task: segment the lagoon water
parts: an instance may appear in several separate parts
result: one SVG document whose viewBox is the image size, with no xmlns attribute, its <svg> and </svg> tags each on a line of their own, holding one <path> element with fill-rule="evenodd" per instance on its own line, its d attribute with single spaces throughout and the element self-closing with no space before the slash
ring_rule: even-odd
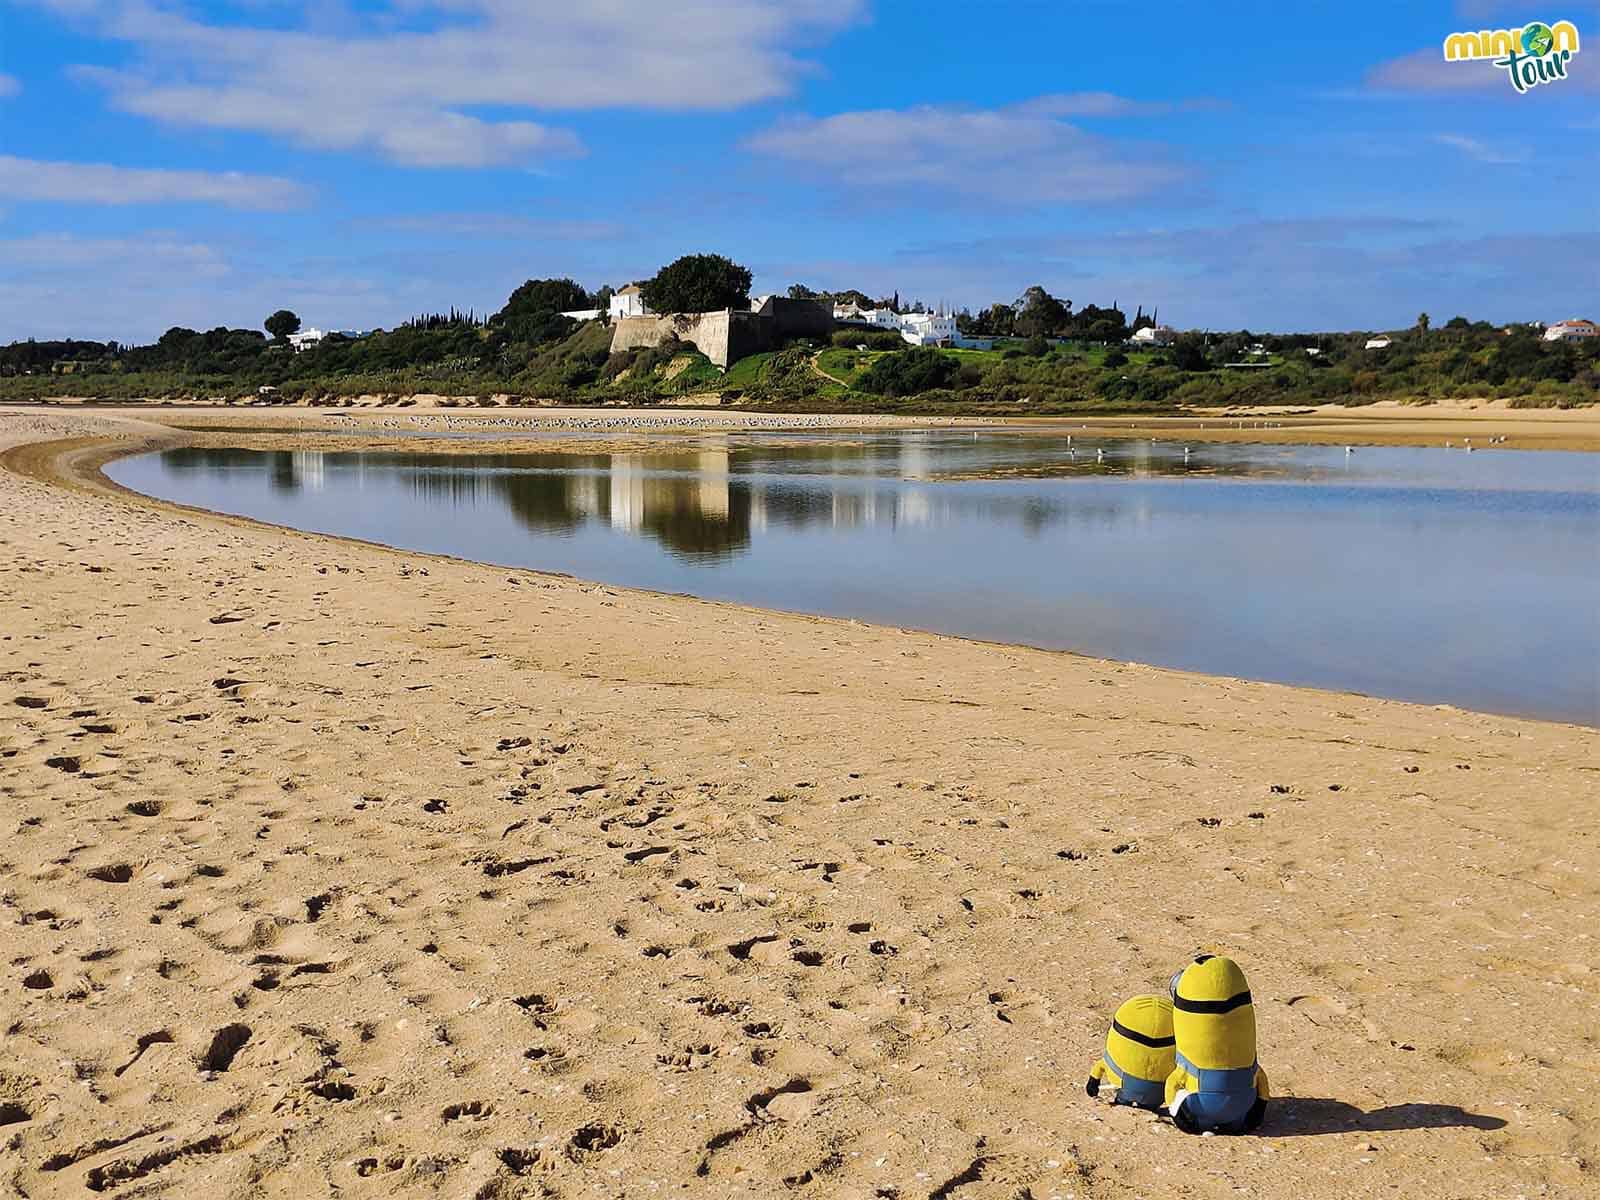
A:
<svg viewBox="0 0 1600 1200">
<path fill-rule="evenodd" d="M 1291 446 L 1182 444 L 1013 432 L 945 430 L 672 437 L 693 453 L 504 455 L 182 448 L 118 461 L 106 473 L 123 486 L 169 500 L 304 529 L 615 583 L 1203 671 L 1600 725 L 1600 455 L 1577 453 Z"/>
</svg>

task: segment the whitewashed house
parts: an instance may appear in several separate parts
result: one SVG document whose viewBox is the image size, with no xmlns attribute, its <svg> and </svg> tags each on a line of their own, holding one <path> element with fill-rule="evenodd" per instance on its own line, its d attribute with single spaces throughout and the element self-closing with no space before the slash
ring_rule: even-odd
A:
<svg viewBox="0 0 1600 1200">
<path fill-rule="evenodd" d="M 1577 342 L 1600 336 L 1600 328 L 1595 322 L 1585 319 L 1574 318 L 1558 322 L 1547 327 L 1543 334 L 1543 340 L 1550 342 L 1562 341 Z"/>
<path fill-rule="evenodd" d="M 630 283 L 613 294 L 609 304 L 609 316 L 614 321 L 622 318 L 654 315 L 643 300 L 639 285 Z"/>
<path fill-rule="evenodd" d="M 287 339 L 294 352 L 298 353 L 320 343 L 329 336 L 328 332 L 315 328 L 308 328 L 289 334 Z"/>
<path fill-rule="evenodd" d="M 1176 340 L 1177 331 L 1169 326 L 1159 325 L 1141 327 L 1133 333 L 1130 341 L 1140 347 L 1158 347 L 1169 346 Z"/>
<path fill-rule="evenodd" d="M 958 336 L 955 317 L 941 314 L 925 313 L 898 314 L 898 327 L 903 339 L 911 345 L 923 346 L 953 343 Z"/>
<path fill-rule="evenodd" d="M 1389 348 L 1392 344 L 1392 339 L 1386 335 L 1380 335 L 1380 336 L 1368 339 L 1365 343 L 1364 350 L 1380 350 Z"/>
</svg>

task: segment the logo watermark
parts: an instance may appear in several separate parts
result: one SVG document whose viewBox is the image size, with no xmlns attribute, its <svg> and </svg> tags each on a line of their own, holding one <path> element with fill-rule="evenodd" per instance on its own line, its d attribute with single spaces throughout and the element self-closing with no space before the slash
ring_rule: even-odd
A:
<svg viewBox="0 0 1600 1200">
<path fill-rule="evenodd" d="M 1444 59 L 1451 62 L 1486 60 L 1507 71 L 1511 85 L 1518 93 L 1525 93 L 1532 87 L 1565 79 L 1570 59 L 1580 51 L 1579 30 L 1568 20 L 1550 24 L 1534 21 L 1519 29 L 1451 33 L 1443 43 Z"/>
</svg>

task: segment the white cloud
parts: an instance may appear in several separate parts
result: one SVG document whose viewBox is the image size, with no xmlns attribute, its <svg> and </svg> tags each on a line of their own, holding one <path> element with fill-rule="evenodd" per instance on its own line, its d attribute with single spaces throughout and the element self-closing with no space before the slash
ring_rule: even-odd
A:
<svg viewBox="0 0 1600 1200">
<path fill-rule="evenodd" d="M 74 337 L 142 342 L 152 340 L 171 326 L 207 329 L 221 325 L 258 328 L 266 314 L 285 305 L 321 324 L 335 326 L 359 323 L 345 317 L 381 303 L 405 289 L 408 280 L 368 278 L 330 262 L 311 272 L 285 268 L 273 256 L 259 261 L 239 260 L 236 251 L 169 230 L 156 229 L 116 237 L 90 237 L 67 232 L 48 232 L 0 240 L 0 327 L 13 337 Z"/>
<path fill-rule="evenodd" d="M 1171 105 L 1159 102 L 1142 102 L 1103 91 L 1086 91 L 1082 92 L 1045 94 L 1016 105 L 1014 111 L 1045 117 L 1125 117 L 1155 115 L 1171 111 Z"/>
<path fill-rule="evenodd" d="M 147 273 L 177 270 L 214 279 L 226 273 L 227 267 L 221 254 L 209 245 L 184 240 L 170 233 L 155 232 L 136 238 L 89 238 L 67 233 L 42 233 L 13 239 L 0 239 L 0 262 L 22 273 L 24 281 L 29 274 L 54 275 L 61 272 L 113 264 L 136 264 Z"/>
<path fill-rule="evenodd" d="M 1097 92 L 1070 96 L 1049 96 L 996 110 L 937 105 L 847 112 L 827 117 L 789 119 L 747 140 L 747 148 L 800 166 L 810 175 L 829 178 L 848 188 L 878 195 L 890 192 L 915 199 L 966 199 L 1020 206 L 1117 201 L 1146 195 L 1187 178 L 1165 147 L 1154 143 L 1112 142 L 1058 119 L 1061 112 L 1111 114 L 1135 103 Z"/>
<path fill-rule="evenodd" d="M 0 154 L 0 197 L 19 200 L 114 205 L 184 202 L 213 203 L 241 209 L 280 210 L 306 203 L 310 193 L 301 185 L 284 178 L 228 172 L 126 167 L 104 164 L 41 161 Z"/>
<path fill-rule="evenodd" d="M 0 98 L 15 96 L 21 92 L 22 86 L 19 80 L 8 74 L 0 73 Z"/>
<path fill-rule="evenodd" d="M 792 50 L 807 38 L 837 29 L 860 15 L 863 0 L 686 0 L 671 4 L 602 0 L 401 0 L 305 31 L 209 24 L 142 0 L 41 0 L 55 10 L 137 50 L 135 64 L 125 69 L 80 68 L 79 76 L 104 85 L 116 107 L 168 123 L 254 131 L 322 149 L 360 149 L 411 166 L 465 167 L 529 163 L 583 152 L 575 133 L 526 119 L 480 115 L 482 109 L 569 111 L 614 108 L 717 111 L 786 95 L 797 78 L 816 69 Z"/>
<path fill-rule="evenodd" d="M 136 236 L 95 238 L 66 233 L 43 233 L 0 241 L 0 274 L 7 282 L 0 290 L 0 327 L 15 337 L 77 337 L 126 339 L 133 333 L 152 338 L 171 325 L 195 326 L 216 311 L 215 298 L 230 273 L 226 259 L 216 248 L 170 232 L 150 231 Z"/>
<path fill-rule="evenodd" d="M 566 242 L 583 241 L 613 241 L 625 235 L 625 227 L 613 221 L 592 219 L 530 218 L 506 214 L 461 212 L 386 218 L 366 222 L 366 227 L 397 232 L 472 238 L 545 240 Z"/>
<path fill-rule="evenodd" d="M 1503 149 L 1468 136 L 1457 134 L 1437 134 L 1432 139 L 1435 143 L 1455 148 L 1468 157 L 1485 164 L 1500 165 L 1519 163 L 1527 160 L 1521 155 L 1509 153 Z"/>
</svg>

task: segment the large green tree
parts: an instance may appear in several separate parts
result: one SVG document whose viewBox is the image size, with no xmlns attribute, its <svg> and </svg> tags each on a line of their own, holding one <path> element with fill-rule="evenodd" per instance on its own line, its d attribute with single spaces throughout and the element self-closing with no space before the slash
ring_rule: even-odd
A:
<svg viewBox="0 0 1600 1200">
<path fill-rule="evenodd" d="M 1027 289 L 1016 305 L 1015 333 L 1025 337 L 1054 335 L 1070 321 L 1071 302 L 1057 299 L 1041 286 L 1036 285 Z"/>
<path fill-rule="evenodd" d="M 652 311 L 663 314 L 713 311 L 728 308 L 748 308 L 752 275 L 748 269 L 721 255 L 699 254 L 684 256 L 665 266 L 651 279 L 641 285 L 642 298 Z"/>
<path fill-rule="evenodd" d="M 513 291 L 503 308 L 490 319 L 494 322 L 502 323 L 510 320 L 592 308 L 591 295 L 580 284 L 569 278 L 554 279 L 530 279 Z"/>
<path fill-rule="evenodd" d="M 263 327 L 274 339 L 281 342 L 301 328 L 302 321 L 293 311 L 282 309 L 271 314 L 264 322 Z"/>
<path fill-rule="evenodd" d="M 1180 370 L 1187 372 L 1197 372 L 1209 370 L 1210 365 L 1206 355 L 1203 339 L 1197 334 L 1185 334 L 1178 337 L 1171 352 L 1172 363 Z"/>
<path fill-rule="evenodd" d="M 559 315 L 565 311 L 575 311 L 596 307 L 591 296 L 580 284 L 569 278 L 553 279 L 530 279 L 515 289 L 502 309 L 490 318 L 490 346 L 498 354 L 511 342 L 535 346 L 567 337 L 575 327 L 572 319 Z"/>
</svg>

